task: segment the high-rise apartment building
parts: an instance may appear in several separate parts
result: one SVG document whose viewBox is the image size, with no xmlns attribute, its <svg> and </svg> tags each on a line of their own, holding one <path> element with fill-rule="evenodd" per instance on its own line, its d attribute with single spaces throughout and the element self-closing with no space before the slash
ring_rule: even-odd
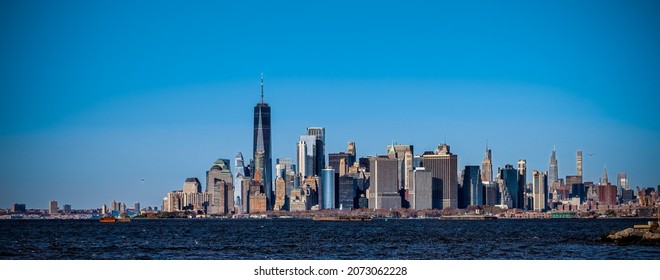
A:
<svg viewBox="0 0 660 280">
<path fill-rule="evenodd" d="M 254 108 L 253 158 L 256 163 L 257 159 L 258 152 L 263 152 L 263 171 L 262 178 L 267 200 L 267 209 L 272 209 L 272 168 L 271 135 L 271 108 L 268 104 L 264 102 L 264 90 L 263 73 L 261 79 L 261 100 Z"/>
<path fill-rule="evenodd" d="M 422 164 L 426 169 L 431 171 L 433 175 L 433 199 L 433 209 L 450 208 L 458 208 L 458 188 L 457 155 L 451 153 L 449 145 L 443 144 L 439 146 L 437 153 L 425 153 L 422 157 Z"/>
</svg>

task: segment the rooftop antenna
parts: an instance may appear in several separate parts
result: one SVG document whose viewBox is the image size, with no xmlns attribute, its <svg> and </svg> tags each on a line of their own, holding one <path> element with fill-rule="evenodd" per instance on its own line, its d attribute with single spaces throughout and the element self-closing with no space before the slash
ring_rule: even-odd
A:
<svg viewBox="0 0 660 280">
<path fill-rule="evenodd" d="M 261 73 L 261 102 L 263 105 L 264 101 L 264 83 L 263 79 L 264 81 L 263 73 Z"/>
</svg>

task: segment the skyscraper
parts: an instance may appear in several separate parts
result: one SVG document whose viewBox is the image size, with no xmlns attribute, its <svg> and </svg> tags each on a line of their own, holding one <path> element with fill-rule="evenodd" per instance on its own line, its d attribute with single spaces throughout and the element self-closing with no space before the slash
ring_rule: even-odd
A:
<svg viewBox="0 0 660 280">
<path fill-rule="evenodd" d="M 349 156 L 347 164 L 349 166 L 353 166 L 356 161 L 357 161 L 356 154 L 356 146 L 354 141 L 352 141 L 348 143 L 347 154 L 348 152 Z"/>
<path fill-rule="evenodd" d="M 325 209 L 336 209 L 335 203 L 335 197 L 336 190 L 335 182 L 335 170 L 331 168 L 322 169 L 321 182 L 321 186 L 322 190 L 321 192 L 322 198 L 320 208 Z"/>
<path fill-rule="evenodd" d="M 389 156 L 398 160 L 398 164 L 399 166 L 397 170 L 398 174 L 399 181 L 399 187 L 405 190 L 409 190 L 412 182 L 412 174 L 414 167 L 413 159 L 414 155 L 414 149 L 413 145 L 403 145 L 393 144 L 386 147 Z"/>
<path fill-rule="evenodd" d="M 298 173 L 297 175 L 303 179 L 311 175 L 311 169 L 310 162 L 308 156 L 308 151 L 307 147 L 308 147 L 307 143 L 303 140 L 301 139 L 297 144 L 297 157 Z"/>
<path fill-rule="evenodd" d="M 433 175 L 431 171 L 421 167 L 417 168 L 413 171 L 413 180 L 409 197 L 410 203 L 410 208 L 417 210 L 432 209 L 433 206 L 432 201 L 432 185 Z"/>
<path fill-rule="evenodd" d="M 462 201 L 459 205 L 459 208 L 466 208 L 469 206 L 482 206 L 484 202 L 484 198 L 483 187 L 480 174 L 480 170 L 479 166 L 466 166 L 463 175 L 463 180 L 461 189 L 462 197 Z"/>
<path fill-rule="evenodd" d="M 397 168 L 397 160 L 392 158 L 376 157 L 371 157 L 370 160 L 371 176 L 369 190 L 369 209 L 392 209 L 401 208 L 401 198 L 398 187 Z"/>
<path fill-rule="evenodd" d="M 525 209 L 525 200 L 526 202 L 525 195 L 527 185 L 526 178 L 526 160 L 522 159 L 518 161 L 518 204 L 520 209 Z"/>
<path fill-rule="evenodd" d="M 325 128 L 321 127 L 307 127 L 307 135 L 311 136 L 315 136 L 315 143 L 314 147 L 315 151 L 314 152 L 315 162 L 314 175 L 321 176 L 321 170 L 326 167 L 325 156 Z"/>
<path fill-rule="evenodd" d="M 620 196 L 622 196 L 622 191 L 625 190 L 629 190 L 629 183 L 627 173 L 622 173 L 624 172 L 617 174 L 617 194 Z"/>
<path fill-rule="evenodd" d="M 583 173 L 583 164 L 582 151 L 579 150 L 577 151 L 576 162 L 577 176 L 583 177 L 582 171 Z"/>
<path fill-rule="evenodd" d="M 492 150 L 488 149 L 488 145 L 486 145 L 486 149 L 485 156 L 482 162 L 482 166 L 481 173 L 482 171 L 481 180 L 484 182 L 491 182 L 493 181 L 492 160 L 492 156 L 491 151 Z"/>
<path fill-rule="evenodd" d="M 437 153 L 425 153 L 422 158 L 422 162 L 424 167 L 432 172 L 433 176 L 433 208 L 437 209 L 444 208 L 458 208 L 458 190 L 457 155 L 450 153 L 450 145 L 442 144 L 439 145 Z"/>
<path fill-rule="evenodd" d="M 247 175 L 243 156 L 241 152 L 236 155 L 235 162 L 235 174 L 233 183 L 235 190 L 234 197 L 235 203 L 234 203 L 239 212 L 245 211 L 243 207 L 242 199 L 244 191 L 242 189 L 242 182 L 243 178 Z"/>
<path fill-rule="evenodd" d="M 545 211 L 547 208 L 547 177 L 545 173 L 535 170 L 533 172 L 533 210 L 538 211 Z"/>
<path fill-rule="evenodd" d="M 523 195 L 522 189 L 519 189 L 518 178 L 518 172 L 514 169 L 512 165 L 506 164 L 504 169 L 500 169 L 500 178 L 504 180 L 505 189 L 507 190 L 511 198 L 512 203 L 512 207 L 515 208 L 522 209 L 523 199 L 522 195 Z"/>
<path fill-rule="evenodd" d="M 224 215 L 234 210 L 234 187 L 233 183 L 234 179 L 230 169 L 230 161 L 227 159 L 219 159 L 214 162 L 209 171 L 207 171 L 207 176 L 206 180 L 207 186 L 206 192 L 211 195 L 211 200 L 208 206 L 208 214 Z M 196 178 L 191 178 L 185 182 L 189 181 L 193 182 L 197 180 Z"/>
<path fill-rule="evenodd" d="M 258 152 L 263 152 L 264 156 L 263 166 L 265 175 L 263 178 L 264 185 L 267 201 L 267 206 L 268 210 L 272 209 L 272 202 L 273 198 L 272 189 L 272 164 L 271 141 L 271 108 L 268 104 L 264 102 L 264 90 L 263 73 L 261 76 L 261 101 L 254 108 L 254 127 L 253 150 L 253 158 L 256 163 L 256 157 Z"/>
<path fill-rule="evenodd" d="M 554 183 L 558 181 L 558 162 L 556 156 L 556 150 L 553 149 L 549 165 L 548 178 L 548 185 L 552 187 Z"/>
<path fill-rule="evenodd" d="M 54 215 L 58 213 L 58 202 L 54 200 L 50 200 L 52 201 L 49 201 L 49 211 L 48 211 L 50 215 Z"/>
</svg>

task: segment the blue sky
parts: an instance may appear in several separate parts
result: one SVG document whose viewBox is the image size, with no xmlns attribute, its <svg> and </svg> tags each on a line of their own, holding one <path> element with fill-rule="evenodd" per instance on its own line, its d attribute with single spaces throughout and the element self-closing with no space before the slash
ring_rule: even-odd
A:
<svg viewBox="0 0 660 280">
<path fill-rule="evenodd" d="M 463 165 L 481 163 L 487 138 L 497 167 L 526 158 L 530 169 L 547 170 L 552 148 L 557 147 L 560 176 L 575 174 L 575 151 L 581 149 L 594 156 L 585 156 L 585 180 L 598 181 L 606 164 L 611 181 L 618 172 L 628 172 L 632 186 L 654 186 L 660 184 L 657 160 L 660 156 L 660 119 L 657 115 L 660 81 L 660 4 L 656 1 L 569 1 L 341 1 L 75 1 L 0 1 L 0 173 L 0 208 L 10 208 L 12 203 L 26 203 L 28 208 L 45 208 L 52 198 L 77 208 L 96 208 L 112 200 L 158 206 L 167 192 L 180 188 L 187 177 L 203 177 L 216 158 L 233 158 L 240 151 L 250 158 L 253 106 L 259 99 L 259 73 L 264 72 L 266 100 L 273 108 L 273 157 L 295 157 L 295 142 L 308 126 L 326 126 L 328 152 L 344 151 L 349 140 L 357 141 L 358 156 L 382 154 L 391 141 L 414 145 L 417 153 L 433 149 L 446 140 Z"/>
</svg>

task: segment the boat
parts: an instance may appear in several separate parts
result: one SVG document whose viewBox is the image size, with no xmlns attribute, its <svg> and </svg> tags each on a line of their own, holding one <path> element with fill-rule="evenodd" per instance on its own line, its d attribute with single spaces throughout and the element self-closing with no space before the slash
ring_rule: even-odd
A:
<svg viewBox="0 0 660 280">
<path fill-rule="evenodd" d="M 101 217 L 100 220 L 101 223 L 114 223 L 118 220 L 115 218 L 110 216 L 108 217 Z"/>
<path fill-rule="evenodd" d="M 104 217 L 100 218 L 100 222 L 103 223 L 127 223 L 131 222 L 131 219 L 127 217 L 121 218 L 117 218 L 110 216 L 108 217 Z"/>
</svg>

